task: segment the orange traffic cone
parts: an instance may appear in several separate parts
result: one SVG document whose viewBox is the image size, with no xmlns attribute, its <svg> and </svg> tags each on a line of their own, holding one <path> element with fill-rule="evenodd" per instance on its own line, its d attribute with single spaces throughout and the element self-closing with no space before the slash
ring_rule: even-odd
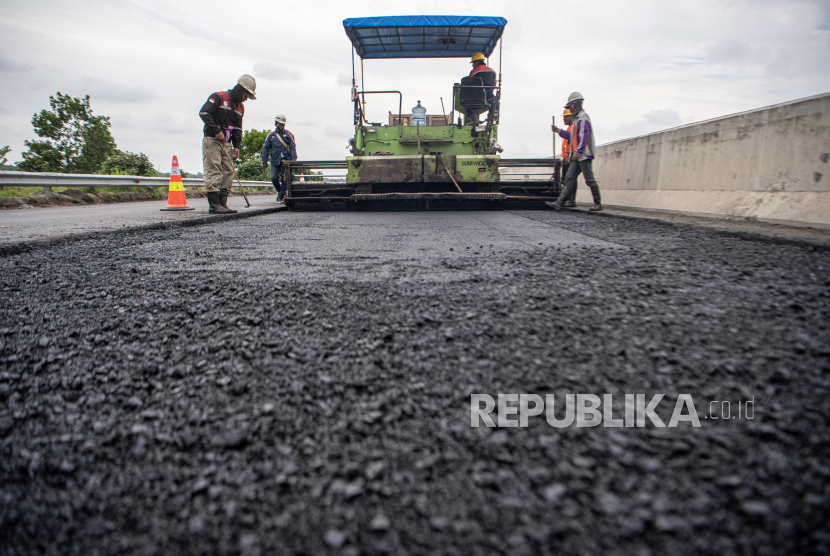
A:
<svg viewBox="0 0 830 556">
<path fill-rule="evenodd" d="M 168 198 L 168 206 L 159 210 L 166 211 L 181 211 L 194 210 L 194 208 L 187 206 L 185 194 L 177 157 L 173 156 L 170 176 Z"/>
</svg>

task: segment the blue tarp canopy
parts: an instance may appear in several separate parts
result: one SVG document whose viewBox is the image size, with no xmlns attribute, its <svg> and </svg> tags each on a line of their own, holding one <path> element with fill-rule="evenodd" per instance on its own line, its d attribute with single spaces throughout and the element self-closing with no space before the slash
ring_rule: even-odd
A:
<svg viewBox="0 0 830 556">
<path fill-rule="evenodd" d="M 357 18 L 351 18 L 343 21 L 344 28 L 359 56 L 364 59 L 375 58 L 445 58 L 468 57 L 477 52 L 483 53 L 486 57 L 490 56 L 502 34 L 508 20 L 499 17 L 455 16 L 427 16 L 396 16 Z"/>
</svg>

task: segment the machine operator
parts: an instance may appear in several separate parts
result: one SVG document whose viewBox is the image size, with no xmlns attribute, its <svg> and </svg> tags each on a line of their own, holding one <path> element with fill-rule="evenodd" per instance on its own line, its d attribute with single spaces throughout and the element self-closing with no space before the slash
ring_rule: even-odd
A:
<svg viewBox="0 0 830 556">
<path fill-rule="evenodd" d="M 494 103 L 495 101 L 494 88 L 497 84 L 496 73 L 493 69 L 487 66 L 485 58 L 482 53 L 474 53 L 471 59 L 472 68 L 468 77 L 476 77 L 481 79 L 482 84 L 486 87 L 484 90 L 486 97 L 486 103 L 491 111 L 495 109 Z M 476 111 L 479 107 L 470 107 L 464 106 L 467 116 L 468 122 L 472 122 L 473 128 L 478 124 L 478 117 Z"/>
</svg>

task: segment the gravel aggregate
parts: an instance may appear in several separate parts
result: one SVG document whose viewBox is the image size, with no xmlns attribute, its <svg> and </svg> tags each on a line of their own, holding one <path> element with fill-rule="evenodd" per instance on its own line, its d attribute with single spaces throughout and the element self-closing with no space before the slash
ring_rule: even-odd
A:
<svg viewBox="0 0 830 556">
<path fill-rule="evenodd" d="M 481 213 L 281 213 L 190 227 L 123 232 L 18 248 L 0 257 L 0 555 L 62 554 L 587 554 L 830 554 L 830 252 L 813 247 L 773 244 L 673 227 L 660 222 L 541 211 Z M 612 394 L 619 415 L 625 393 L 666 394 L 657 412 L 667 422 L 678 394 L 692 394 L 702 427 L 551 428 L 542 415 L 530 418 L 528 428 L 470 428 L 470 396 L 474 393 L 557 393 Z M 730 401 L 732 407 L 754 398 L 754 418 L 707 420 L 709 401 Z"/>
</svg>

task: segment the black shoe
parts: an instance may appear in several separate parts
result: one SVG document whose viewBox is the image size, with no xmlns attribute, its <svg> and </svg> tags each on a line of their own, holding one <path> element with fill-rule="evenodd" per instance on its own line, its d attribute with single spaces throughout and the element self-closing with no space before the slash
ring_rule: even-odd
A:
<svg viewBox="0 0 830 556">
<path fill-rule="evenodd" d="M 590 212 L 596 212 L 604 210 L 601 204 L 602 203 L 595 203 L 594 205 L 588 208 L 589 213 Z"/>
<path fill-rule="evenodd" d="M 221 207 L 225 210 L 227 214 L 237 213 L 237 210 L 231 209 L 227 206 L 228 193 L 223 191 L 219 193 L 219 199 Z"/>
<path fill-rule="evenodd" d="M 576 205 L 575 201 L 567 201 L 562 205 L 564 209 L 565 208 L 577 208 L 577 203 Z"/>
<path fill-rule="evenodd" d="M 548 207 L 552 208 L 557 211 L 561 211 L 562 210 L 562 206 L 558 201 L 556 202 L 545 202 L 545 203 Z"/>
</svg>

